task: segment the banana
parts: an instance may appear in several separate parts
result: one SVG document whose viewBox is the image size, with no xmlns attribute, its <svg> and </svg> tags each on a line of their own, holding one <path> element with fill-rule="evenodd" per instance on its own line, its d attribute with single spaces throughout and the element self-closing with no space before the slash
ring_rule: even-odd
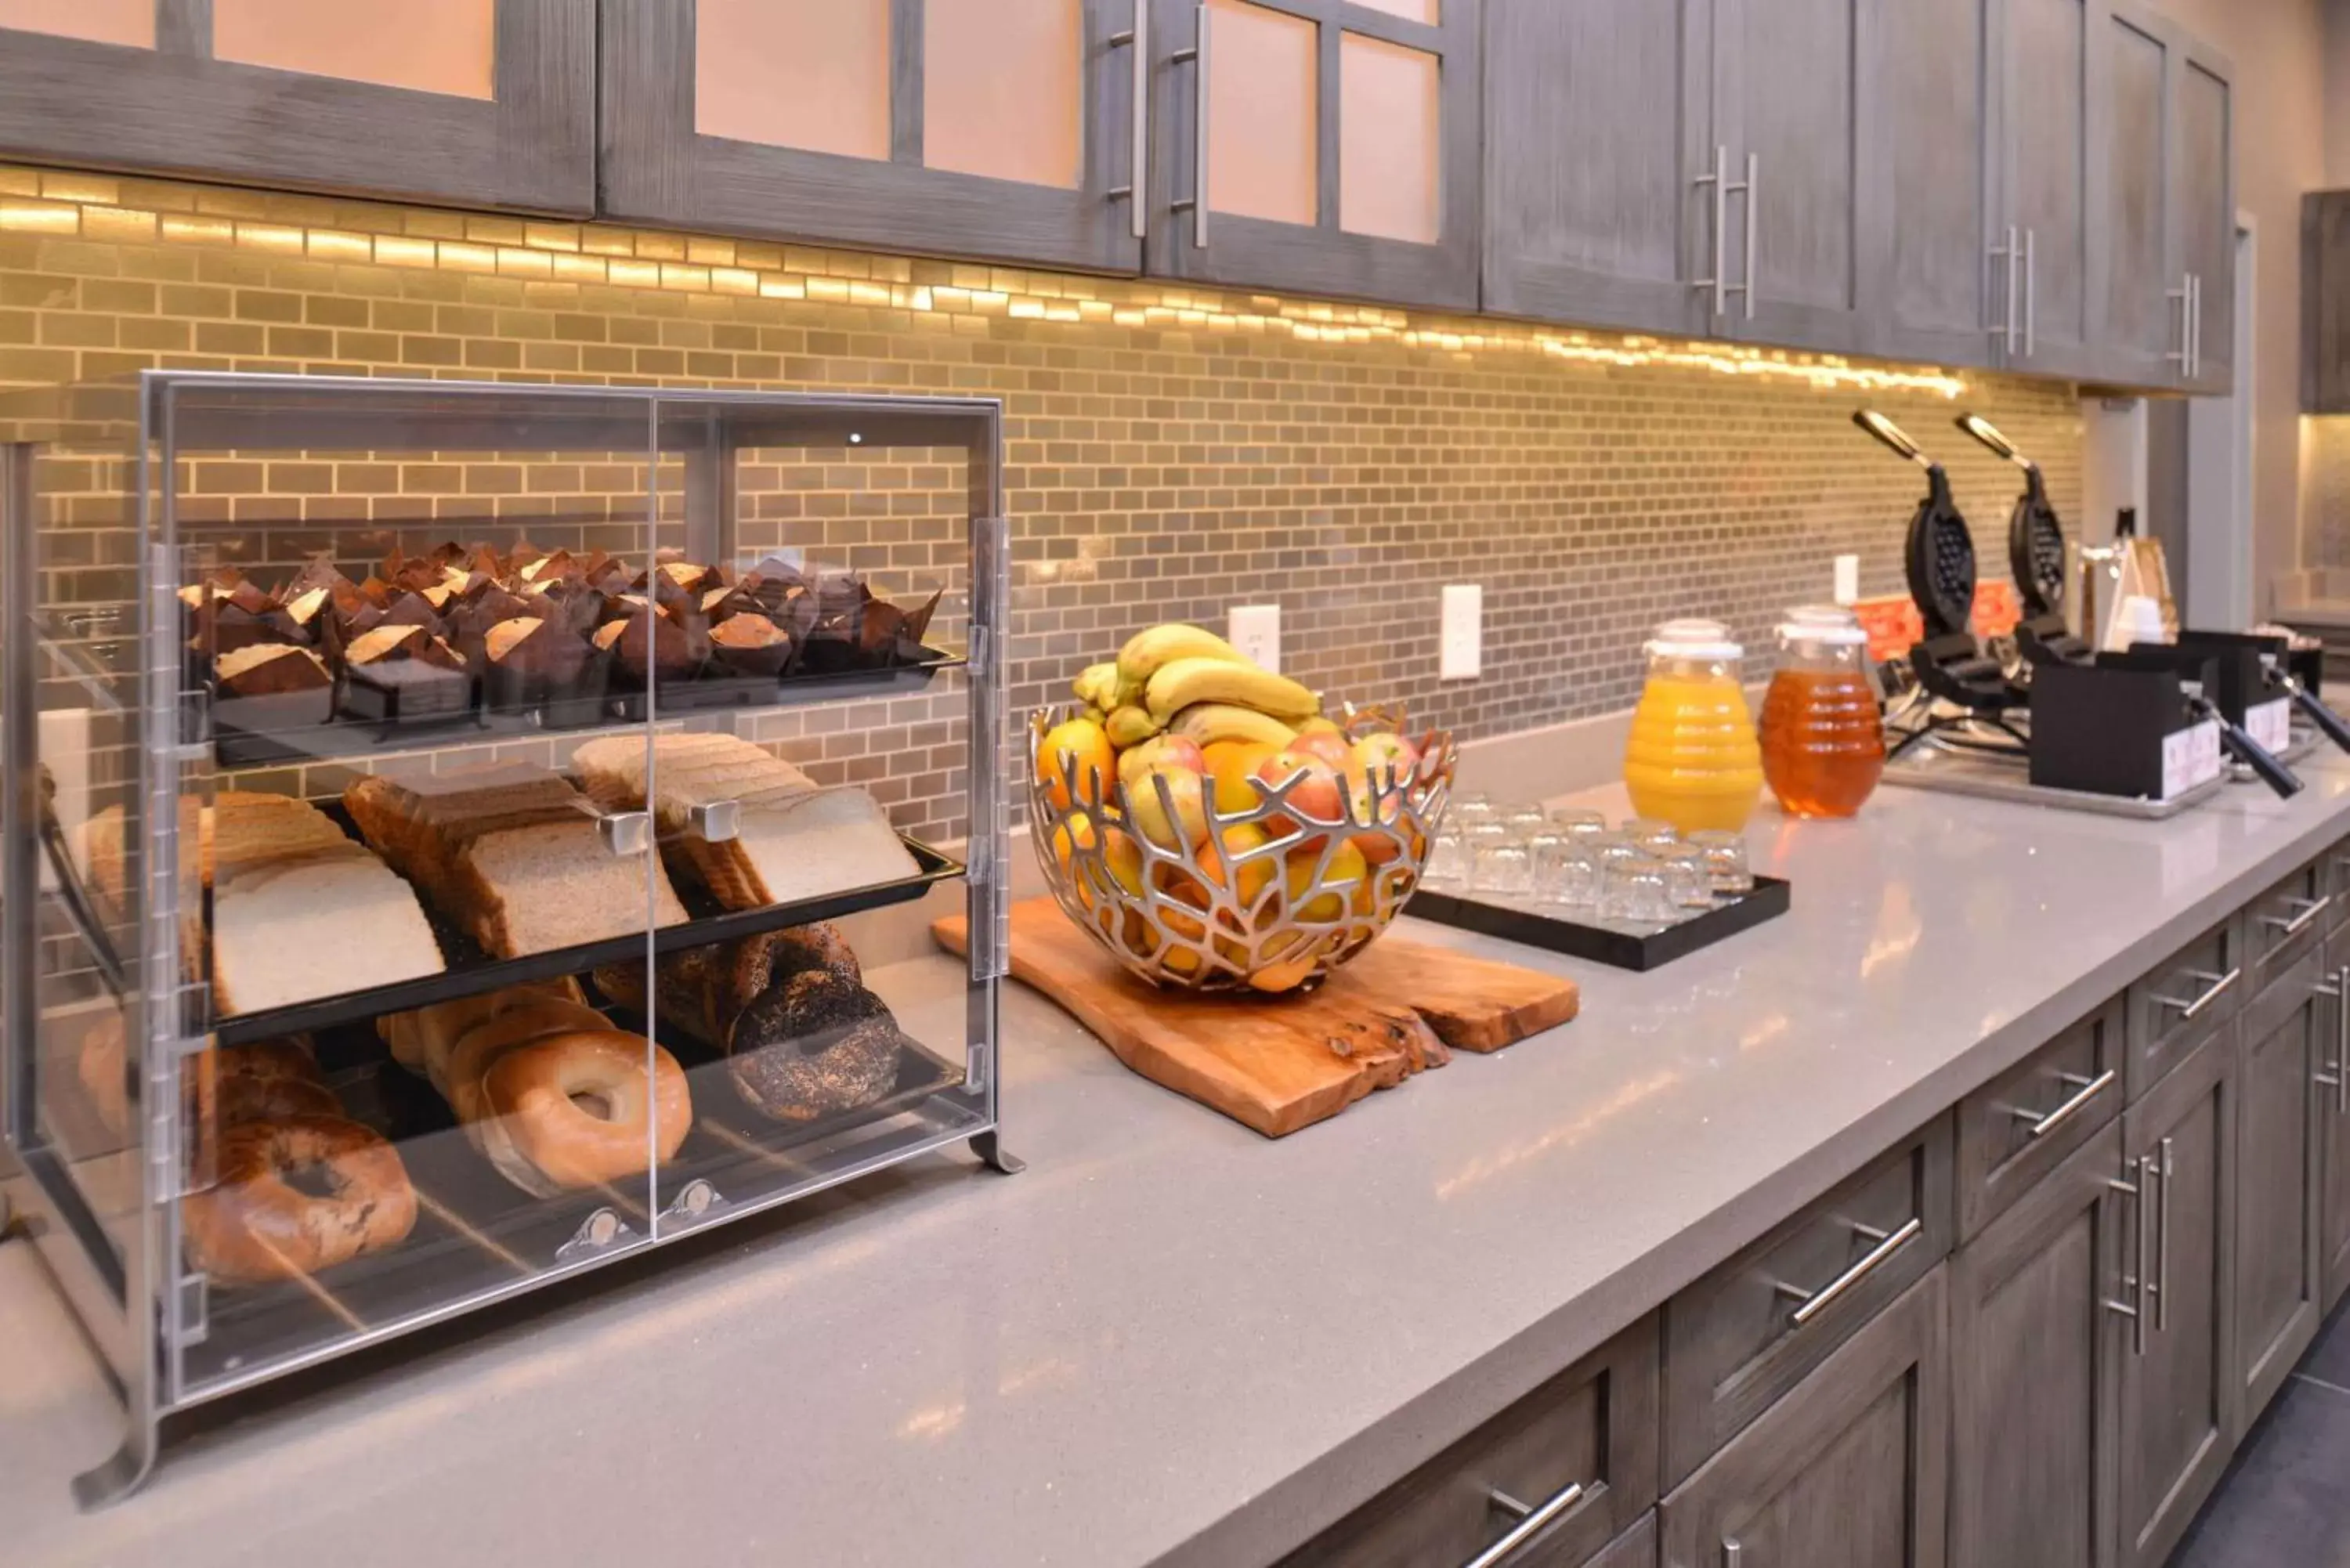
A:
<svg viewBox="0 0 2350 1568">
<path fill-rule="evenodd" d="M 1149 680 L 1145 699 L 1151 714 L 1162 718 L 1200 703 L 1234 704 L 1294 722 L 1317 715 L 1321 708 L 1314 694 L 1295 680 L 1265 671 L 1251 663 L 1200 657 L 1175 659 L 1160 666 Z"/>
<path fill-rule="evenodd" d="M 1078 715 L 1087 719 L 1107 730 L 1108 715 L 1104 710 L 1091 704 L 1086 704 Z"/>
<path fill-rule="evenodd" d="M 1203 747 L 1220 741 L 1247 742 L 1285 747 L 1297 737 L 1295 730 L 1280 721 L 1249 708 L 1220 703 L 1203 703 L 1182 710 L 1170 720 L 1167 732 L 1191 740 Z"/>
<path fill-rule="evenodd" d="M 1195 658 L 1248 664 L 1246 658 L 1223 639 L 1205 629 L 1184 623 L 1164 623 L 1135 635 L 1121 649 L 1117 662 L 1120 678 L 1139 691 L 1162 667 L 1178 659 Z"/>
<path fill-rule="evenodd" d="M 1140 707 L 1127 705 L 1112 709 L 1103 723 L 1112 745 L 1122 750 L 1139 745 L 1160 732 L 1165 727 L 1163 722 Z"/>
<path fill-rule="evenodd" d="M 1118 706 L 1120 701 L 1117 694 L 1119 683 L 1118 667 L 1114 661 L 1088 666 L 1072 683 L 1073 693 L 1079 701 L 1106 711 Z"/>
</svg>

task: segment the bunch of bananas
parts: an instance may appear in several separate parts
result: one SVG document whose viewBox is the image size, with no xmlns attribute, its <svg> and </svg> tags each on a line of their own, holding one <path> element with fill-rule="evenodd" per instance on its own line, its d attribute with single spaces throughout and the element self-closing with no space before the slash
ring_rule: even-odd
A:
<svg viewBox="0 0 2350 1568">
<path fill-rule="evenodd" d="M 1113 660 L 1088 666 L 1072 684 L 1081 707 L 1053 723 L 1040 718 L 1035 760 L 1038 842 L 1064 907 L 1132 969 L 1156 981 L 1204 989 L 1292 990 L 1350 955 L 1381 930 L 1409 895 L 1428 839 L 1422 815 L 1439 772 L 1449 775 L 1450 748 L 1423 761 L 1422 749 L 1388 732 L 1350 738 L 1304 685 L 1258 667 L 1223 639 L 1196 626 L 1169 622 L 1133 636 Z"/>
</svg>

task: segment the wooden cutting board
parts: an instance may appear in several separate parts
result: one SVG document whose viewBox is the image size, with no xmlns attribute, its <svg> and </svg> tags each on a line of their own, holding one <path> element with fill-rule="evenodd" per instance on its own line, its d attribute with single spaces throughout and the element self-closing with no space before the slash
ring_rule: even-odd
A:
<svg viewBox="0 0 2350 1568">
<path fill-rule="evenodd" d="M 1576 1016 L 1579 989 L 1569 981 L 1386 935 L 1311 993 L 1281 997 L 1200 996 L 1153 988 L 1129 975 L 1047 897 L 1017 902 L 1011 913 L 1012 975 L 1060 1003 L 1132 1069 L 1273 1137 L 1333 1116 L 1364 1096 L 1449 1061 L 1451 1048 L 1489 1053 Z M 934 937 L 951 952 L 966 951 L 965 920 L 959 917 L 934 923 Z"/>
</svg>

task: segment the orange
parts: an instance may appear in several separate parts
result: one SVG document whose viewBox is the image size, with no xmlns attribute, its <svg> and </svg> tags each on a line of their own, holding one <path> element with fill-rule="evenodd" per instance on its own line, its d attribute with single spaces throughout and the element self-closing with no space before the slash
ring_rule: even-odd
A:
<svg viewBox="0 0 2350 1568">
<path fill-rule="evenodd" d="M 1052 728 L 1039 741 L 1035 759 L 1036 774 L 1058 810 L 1069 811 L 1081 800 L 1088 805 L 1099 805 L 1109 782 L 1117 778 L 1117 755 L 1101 726 L 1088 718 L 1076 718 Z M 1072 774 L 1076 787 L 1074 796 L 1071 788 Z"/>
</svg>

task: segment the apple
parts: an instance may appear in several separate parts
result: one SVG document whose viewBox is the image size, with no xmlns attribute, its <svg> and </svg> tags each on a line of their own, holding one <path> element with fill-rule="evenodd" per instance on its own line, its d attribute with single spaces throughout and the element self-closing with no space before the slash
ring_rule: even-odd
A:
<svg viewBox="0 0 2350 1568">
<path fill-rule="evenodd" d="M 1344 799 L 1337 766 L 1296 744 L 1275 753 L 1258 766 L 1254 776 L 1261 784 L 1288 788 L 1284 801 L 1290 815 L 1303 823 L 1335 824 L 1344 821 Z"/>
<path fill-rule="evenodd" d="M 1116 775 L 1135 794 L 1139 780 L 1151 769 L 1162 766 L 1180 767 L 1199 774 L 1206 767 L 1200 745 L 1184 737 L 1159 735 L 1118 753 Z"/>
<path fill-rule="evenodd" d="M 1349 763 L 1351 749 L 1343 731 L 1328 720 L 1312 720 L 1301 728 L 1291 748 L 1319 757 L 1336 770 L 1344 770 Z"/>
<path fill-rule="evenodd" d="M 1154 765 L 1129 787 L 1128 802 L 1132 819 L 1144 836 L 1161 848 L 1176 850 L 1197 845 L 1207 839 L 1209 829 L 1204 803 L 1201 774 L 1195 770 L 1170 764 Z"/>
<path fill-rule="evenodd" d="M 1420 757 L 1417 748 L 1400 735 L 1386 731 L 1364 736 L 1353 744 L 1347 766 L 1350 776 L 1360 778 L 1376 790 L 1386 788 L 1390 774 L 1398 789 L 1410 787 Z"/>
</svg>

